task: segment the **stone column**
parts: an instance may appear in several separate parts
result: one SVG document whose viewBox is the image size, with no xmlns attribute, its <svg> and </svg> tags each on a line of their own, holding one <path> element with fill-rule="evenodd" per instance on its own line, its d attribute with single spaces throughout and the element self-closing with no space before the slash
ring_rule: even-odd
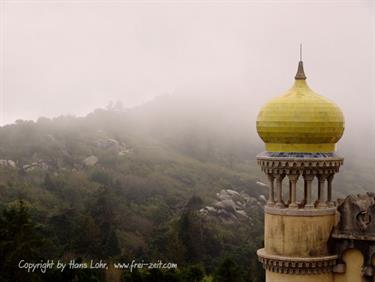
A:
<svg viewBox="0 0 375 282">
<path fill-rule="evenodd" d="M 314 178 L 315 175 L 311 174 L 306 174 L 304 175 L 303 175 L 305 183 L 305 206 L 303 207 L 308 208 L 314 208 L 314 205 L 312 201 L 312 182 Z"/>
<path fill-rule="evenodd" d="M 285 207 L 282 196 L 282 183 L 283 179 L 285 176 L 285 174 L 278 174 L 275 176 L 276 180 L 276 188 L 277 192 L 276 207 L 279 208 L 283 208 Z"/>
<path fill-rule="evenodd" d="M 304 188 L 303 193 L 303 198 L 301 202 L 299 203 L 300 207 L 305 207 L 303 206 L 307 203 L 306 202 L 307 188 L 306 181 L 304 181 L 304 186 L 303 190 Z"/>
<path fill-rule="evenodd" d="M 275 205 L 274 194 L 274 182 L 275 176 L 274 178 L 273 174 L 267 173 L 267 175 L 269 183 L 269 195 L 267 203 L 268 206 L 273 206 Z"/>
<path fill-rule="evenodd" d="M 320 208 L 327 207 L 327 205 L 324 201 L 324 188 L 327 177 L 327 175 L 323 174 L 319 174 L 318 177 L 318 194 L 317 207 L 322 207 Z"/>
<path fill-rule="evenodd" d="M 290 179 L 289 179 L 288 183 L 289 181 L 289 188 L 288 199 L 288 203 L 287 201 L 286 206 L 290 206 L 289 205 L 291 202 L 292 186 Z"/>
<path fill-rule="evenodd" d="M 327 204 L 329 207 L 333 207 L 334 205 L 332 201 L 332 183 L 334 176 L 334 174 L 330 174 L 327 179 Z"/>
<path fill-rule="evenodd" d="M 300 176 L 297 174 L 290 174 L 288 176 L 290 183 L 290 192 L 289 196 L 290 200 L 289 204 L 289 208 L 297 208 L 298 206 L 296 202 L 296 192 L 297 186 L 296 188 L 298 177 Z"/>
</svg>

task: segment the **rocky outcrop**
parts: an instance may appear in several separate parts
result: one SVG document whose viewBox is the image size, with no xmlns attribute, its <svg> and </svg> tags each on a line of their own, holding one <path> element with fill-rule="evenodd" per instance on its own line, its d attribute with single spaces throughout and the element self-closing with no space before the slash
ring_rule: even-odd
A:
<svg viewBox="0 0 375 282">
<path fill-rule="evenodd" d="M 117 141 L 116 139 L 108 138 L 104 138 L 97 141 L 96 142 L 96 146 L 101 149 L 104 150 L 109 150 L 114 152 L 121 156 L 125 155 L 131 152 L 131 150 L 125 143 Z"/>
<path fill-rule="evenodd" d="M 2 159 L 0 161 L 0 166 L 5 167 L 13 168 L 17 168 L 16 162 L 12 160 L 8 160 Z"/>
<path fill-rule="evenodd" d="M 22 166 L 23 170 L 28 172 L 31 171 L 36 170 L 36 169 L 45 171 L 49 170 L 49 166 L 42 160 L 38 160 L 40 161 L 33 162 L 29 164 L 26 164 Z"/>
<path fill-rule="evenodd" d="M 218 218 L 221 222 L 226 223 L 234 223 L 245 220 L 251 221 L 251 214 L 254 209 L 258 210 L 262 208 L 264 204 L 263 200 L 264 196 L 258 200 L 255 198 L 250 196 L 245 192 L 239 192 L 229 189 L 224 189 L 217 193 L 216 196 L 218 200 L 211 205 L 205 207 L 200 210 L 200 214 L 208 218 Z"/>
<path fill-rule="evenodd" d="M 95 166 L 97 164 L 98 160 L 98 158 L 96 156 L 92 155 L 88 157 L 83 160 L 84 165 L 89 166 Z"/>
</svg>

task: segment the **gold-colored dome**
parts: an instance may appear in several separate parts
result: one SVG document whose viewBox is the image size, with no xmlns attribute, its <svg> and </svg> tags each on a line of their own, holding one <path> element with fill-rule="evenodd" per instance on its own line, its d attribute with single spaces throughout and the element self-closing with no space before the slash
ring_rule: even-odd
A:
<svg viewBox="0 0 375 282">
<path fill-rule="evenodd" d="M 342 111 L 335 103 L 311 90 L 305 81 L 306 77 L 303 70 L 303 63 L 300 61 L 294 85 L 284 94 L 269 101 L 259 112 L 256 124 L 258 134 L 265 143 L 267 151 L 274 152 L 305 152 L 309 153 L 318 152 L 334 152 L 336 144 L 343 135 L 344 127 L 344 117 Z"/>
</svg>

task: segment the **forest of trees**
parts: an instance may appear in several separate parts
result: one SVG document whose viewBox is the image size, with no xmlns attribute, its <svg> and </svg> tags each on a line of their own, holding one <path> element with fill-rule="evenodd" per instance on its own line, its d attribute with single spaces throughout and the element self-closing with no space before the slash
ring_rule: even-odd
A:
<svg viewBox="0 0 375 282">
<path fill-rule="evenodd" d="M 255 206 L 248 211 L 246 220 L 228 221 L 202 215 L 201 209 L 216 202 L 218 192 L 224 189 L 245 193 L 255 201 L 266 194 L 265 187 L 255 184 L 263 177 L 255 161 L 255 154 L 261 151 L 257 137 L 230 122 L 225 123 L 220 111 L 209 120 L 200 118 L 199 113 L 193 112 L 189 114 L 171 106 L 175 111 L 168 111 L 168 97 L 129 111 L 117 106 L 97 110 L 85 117 L 40 118 L 36 122 L 19 120 L 14 124 L 0 127 L 0 281 L 190 281 L 214 281 L 218 282 L 243 281 L 264 282 L 262 267 L 256 258 L 256 250 L 263 245 L 263 217 L 261 207 Z M 31 273 L 18 267 L 19 260 L 38 262 L 51 260 L 82 263 L 102 260 L 110 264 L 135 260 L 141 262 L 155 262 L 159 261 L 176 263 L 179 267 L 171 269 L 137 269 L 131 272 L 113 269 L 76 269 L 37 271 Z M 361 166 L 349 163 L 347 173 L 340 174 L 335 181 L 340 188 L 339 193 L 367 190 L 374 180 L 367 162 L 362 159 Z"/>
<path fill-rule="evenodd" d="M 66 255 L 70 253 L 70 260 L 80 263 L 89 259 L 104 259 L 108 261 L 124 261 L 131 253 L 121 255 L 117 236 L 113 231 L 112 227 L 108 226 L 109 222 L 103 222 L 102 228 L 109 227 L 102 230 L 97 225 L 95 220 L 89 216 L 78 216 L 84 219 L 73 219 L 69 221 L 80 221 L 69 225 L 66 219 L 54 219 L 55 223 L 46 225 L 39 224 L 33 221 L 28 209 L 24 202 L 20 201 L 12 207 L 4 209 L 0 219 L 0 274 L 0 281 L 105 281 L 110 270 L 76 269 L 67 269 L 63 271 L 54 268 L 48 269 L 45 273 L 41 271 L 29 272 L 18 267 L 20 261 L 33 262 L 40 262 L 58 258 L 67 260 Z M 202 232 L 196 224 L 195 211 L 189 207 L 177 221 L 177 238 L 170 242 L 164 242 L 164 246 L 168 248 L 176 248 L 172 251 L 179 256 L 179 268 L 169 270 L 151 269 L 127 271 L 113 274 L 118 276 L 120 281 L 242 281 L 248 281 L 250 277 L 254 281 L 262 281 L 262 273 L 258 268 L 244 265 L 239 260 L 252 261 L 244 254 L 233 254 L 221 258 L 219 254 L 223 252 L 221 244 L 208 230 L 204 230 L 201 239 L 196 242 L 196 233 Z M 149 256 L 141 252 L 131 254 L 139 260 L 163 256 L 161 253 Z M 204 265 L 208 258 L 217 258 L 217 263 L 208 268 Z M 205 236 L 211 236 L 207 241 Z M 61 233 L 65 233 L 65 239 Z"/>
<path fill-rule="evenodd" d="M 63 117 L 52 119 L 40 118 L 37 122 L 22 121 L 0 128 L 0 281 L 219 281 L 263 281 L 263 272 L 254 252 L 262 245 L 262 209 L 253 210 L 251 226 L 247 221 L 226 224 L 214 219 L 207 219 L 199 212 L 201 208 L 215 201 L 215 194 L 222 189 L 245 191 L 256 199 L 264 193 L 264 188 L 256 185 L 256 175 L 250 172 L 257 169 L 252 162 L 252 150 L 241 145 L 241 140 L 226 140 L 213 138 L 214 134 L 197 127 L 177 128 L 161 124 L 155 131 L 155 125 L 146 123 L 135 114 L 116 109 L 96 110 L 85 118 Z M 85 262 L 102 260 L 108 263 L 139 261 L 152 262 L 162 261 L 175 263 L 179 267 L 172 269 L 137 269 L 131 272 L 112 269 L 67 269 L 62 272 L 56 269 L 48 269 L 44 274 L 40 271 L 28 272 L 17 265 L 21 260 L 38 263 L 50 260 Z"/>
</svg>

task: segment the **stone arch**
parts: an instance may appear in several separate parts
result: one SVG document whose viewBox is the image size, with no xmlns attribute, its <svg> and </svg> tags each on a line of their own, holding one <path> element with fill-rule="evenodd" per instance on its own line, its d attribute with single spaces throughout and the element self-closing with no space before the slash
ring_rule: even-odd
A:
<svg viewBox="0 0 375 282">
<path fill-rule="evenodd" d="M 339 260 L 344 267 L 344 272 L 339 273 L 335 273 L 334 278 L 334 282 L 362 282 L 362 272 L 365 261 L 364 256 L 360 250 L 356 248 L 348 248 L 343 252 L 339 258 Z"/>
</svg>

